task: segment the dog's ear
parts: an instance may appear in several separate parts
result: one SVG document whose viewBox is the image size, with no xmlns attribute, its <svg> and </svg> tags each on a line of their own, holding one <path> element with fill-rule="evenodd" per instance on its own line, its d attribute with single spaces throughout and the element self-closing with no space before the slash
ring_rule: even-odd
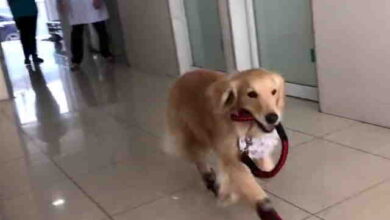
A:
<svg viewBox="0 0 390 220">
<path fill-rule="evenodd" d="M 234 106 L 237 100 L 237 94 L 236 87 L 228 80 L 222 80 L 214 83 L 208 88 L 207 93 L 208 96 L 211 101 L 215 111 L 220 113 L 224 112 Z"/>
<path fill-rule="evenodd" d="M 277 95 L 277 106 L 282 109 L 284 108 L 285 104 L 285 81 L 283 77 L 279 74 L 275 73 L 272 73 L 273 80 L 276 82 L 278 88 Z"/>
</svg>

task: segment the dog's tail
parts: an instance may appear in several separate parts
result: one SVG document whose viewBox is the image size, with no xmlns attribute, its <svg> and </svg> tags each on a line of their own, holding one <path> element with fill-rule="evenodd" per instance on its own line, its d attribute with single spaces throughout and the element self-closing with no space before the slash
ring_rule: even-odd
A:
<svg viewBox="0 0 390 220">
<path fill-rule="evenodd" d="M 176 107 L 174 106 L 170 106 L 169 108 L 168 106 L 165 116 L 165 126 L 163 140 L 163 151 L 169 155 L 177 157 L 182 157 L 180 158 L 186 157 L 183 144 L 183 139 L 181 136 L 181 129 L 179 121 L 180 119 L 180 112 L 178 112 Z"/>
<path fill-rule="evenodd" d="M 163 140 L 162 147 L 163 145 L 163 151 L 169 155 L 176 157 L 178 157 L 185 158 L 186 156 L 185 152 L 183 148 L 183 138 L 181 138 L 180 134 L 180 130 L 177 125 L 177 118 L 173 117 L 172 116 L 171 112 L 168 112 L 167 117 L 165 122 L 165 126 Z"/>
<path fill-rule="evenodd" d="M 167 154 L 171 156 L 186 160 L 193 160 L 193 155 L 185 148 L 187 147 L 183 145 L 183 138 L 180 137 L 180 135 L 172 135 L 168 133 L 170 132 L 166 132 L 165 136 L 164 134 L 163 145 L 163 151 Z"/>
<path fill-rule="evenodd" d="M 179 147 L 177 146 L 177 142 L 175 137 L 174 136 L 170 134 L 170 132 L 166 130 L 164 135 L 163 137 L 163 141 L 162 145 L 163 151 L 169 155 L 177 157 L 180 157 L 181 155 L 180 150 L 179 152 Z"/>
</svg>

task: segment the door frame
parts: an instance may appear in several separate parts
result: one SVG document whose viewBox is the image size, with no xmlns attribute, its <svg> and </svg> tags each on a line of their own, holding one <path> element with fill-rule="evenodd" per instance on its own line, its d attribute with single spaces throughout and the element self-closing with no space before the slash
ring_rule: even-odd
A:
<svg viewBox="0 0 390 220">
<path fill-rule="evenodd" d="M 185 0 L 169 0 L 169 8 L 170 12 L 174 38 L 176 46 L 178 63 L 181 75 L 187 72 L 193 70 L 201 68 L 194 66 L 194 62 L 191 49 L 190 37 L 184 3 Z M 218 11 L 221 28 L 223 49 L 226 65 L 227 72 L 235 72 L 236 67 L 235 62 L 233 47 L 232 37 L 231 33 L 232 33 L 230 22 L 230 17 L 228 3 L 229 0 L 216 0 L 218 4 Z"/>
<path fill-rule="evenodd" d="M 227 72 L 232 73 L 254 68 L 261 68 L 260 58 L 258 46 L 254 6 L 252 0 L 217 0 L 219 8 L 219 14 L 222 31 L 224 53 L 226 62 Z M 184 4 L 184 0 L 169 0 L 169 6 L 174 37 L 177 50 L 177 55 L 180 72 L 181 75 L 187 72 L 198 68 L 193 65 L 193 60 L 187 21 Z M 286 83 L 286 95 L 315 101 L 319 101 L 318 89 L 319 88 L 291 83 Z"/>
</svg>

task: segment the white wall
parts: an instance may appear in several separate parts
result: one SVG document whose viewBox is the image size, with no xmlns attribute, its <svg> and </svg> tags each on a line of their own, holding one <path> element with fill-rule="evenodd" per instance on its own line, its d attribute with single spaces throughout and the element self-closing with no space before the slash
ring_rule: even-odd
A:
<svg viewBox="0 0 390 220">
<path fill-rule="evenodd" d="M 334 114 L 379 125 L 390 127 L 390 0 L 382 0 L 369 1 L 364 0 L 313 0 L 314 16 L 318 61 L 318 72 L 321 108 L 323 112 Z"/>
<path fill-rule="evenodd" d="M 131 66 L 137 70 L 148 73 L 157 74 L 172 75 L 176 76 L 179 75 L 179 70 L 174 39 L 173 34 L 169 8 L 168 0 L 118 0 L 118 4 L 124 35 L 124 39 L 126 46 L 127 55 Z"/>
</svg>

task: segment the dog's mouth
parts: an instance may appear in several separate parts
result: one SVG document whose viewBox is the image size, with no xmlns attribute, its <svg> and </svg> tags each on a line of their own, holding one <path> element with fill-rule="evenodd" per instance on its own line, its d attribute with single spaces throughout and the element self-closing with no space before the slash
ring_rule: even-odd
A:
<svg viewBox="0 0 390 220">
<path fill-rule="evenodd" d="M 243 121 L 241 122 L 250 121 L 254 121 L 258 127 L 259 128 L 264 132 L 266 133 L 270 133 L 274 131 L 275 127 L 275 125 L 269 125 L 267 126 L 255 118 L 251 112 L 245 109 L 241 109 L 236 113 L 232 114 L 231 117 L 233 121 Z"/>
<path fill-rule="evenodd" d="M 268 126 L 268 127 L 264 125 L 264 124 L 257 120 L 255 120 L 255 121 L 257 125 L 262 131 L 266 133 L 270 133 L 274 131 L 275 127 L 276 126 L 271 125 L 273 126 Z"/>
</svg>

